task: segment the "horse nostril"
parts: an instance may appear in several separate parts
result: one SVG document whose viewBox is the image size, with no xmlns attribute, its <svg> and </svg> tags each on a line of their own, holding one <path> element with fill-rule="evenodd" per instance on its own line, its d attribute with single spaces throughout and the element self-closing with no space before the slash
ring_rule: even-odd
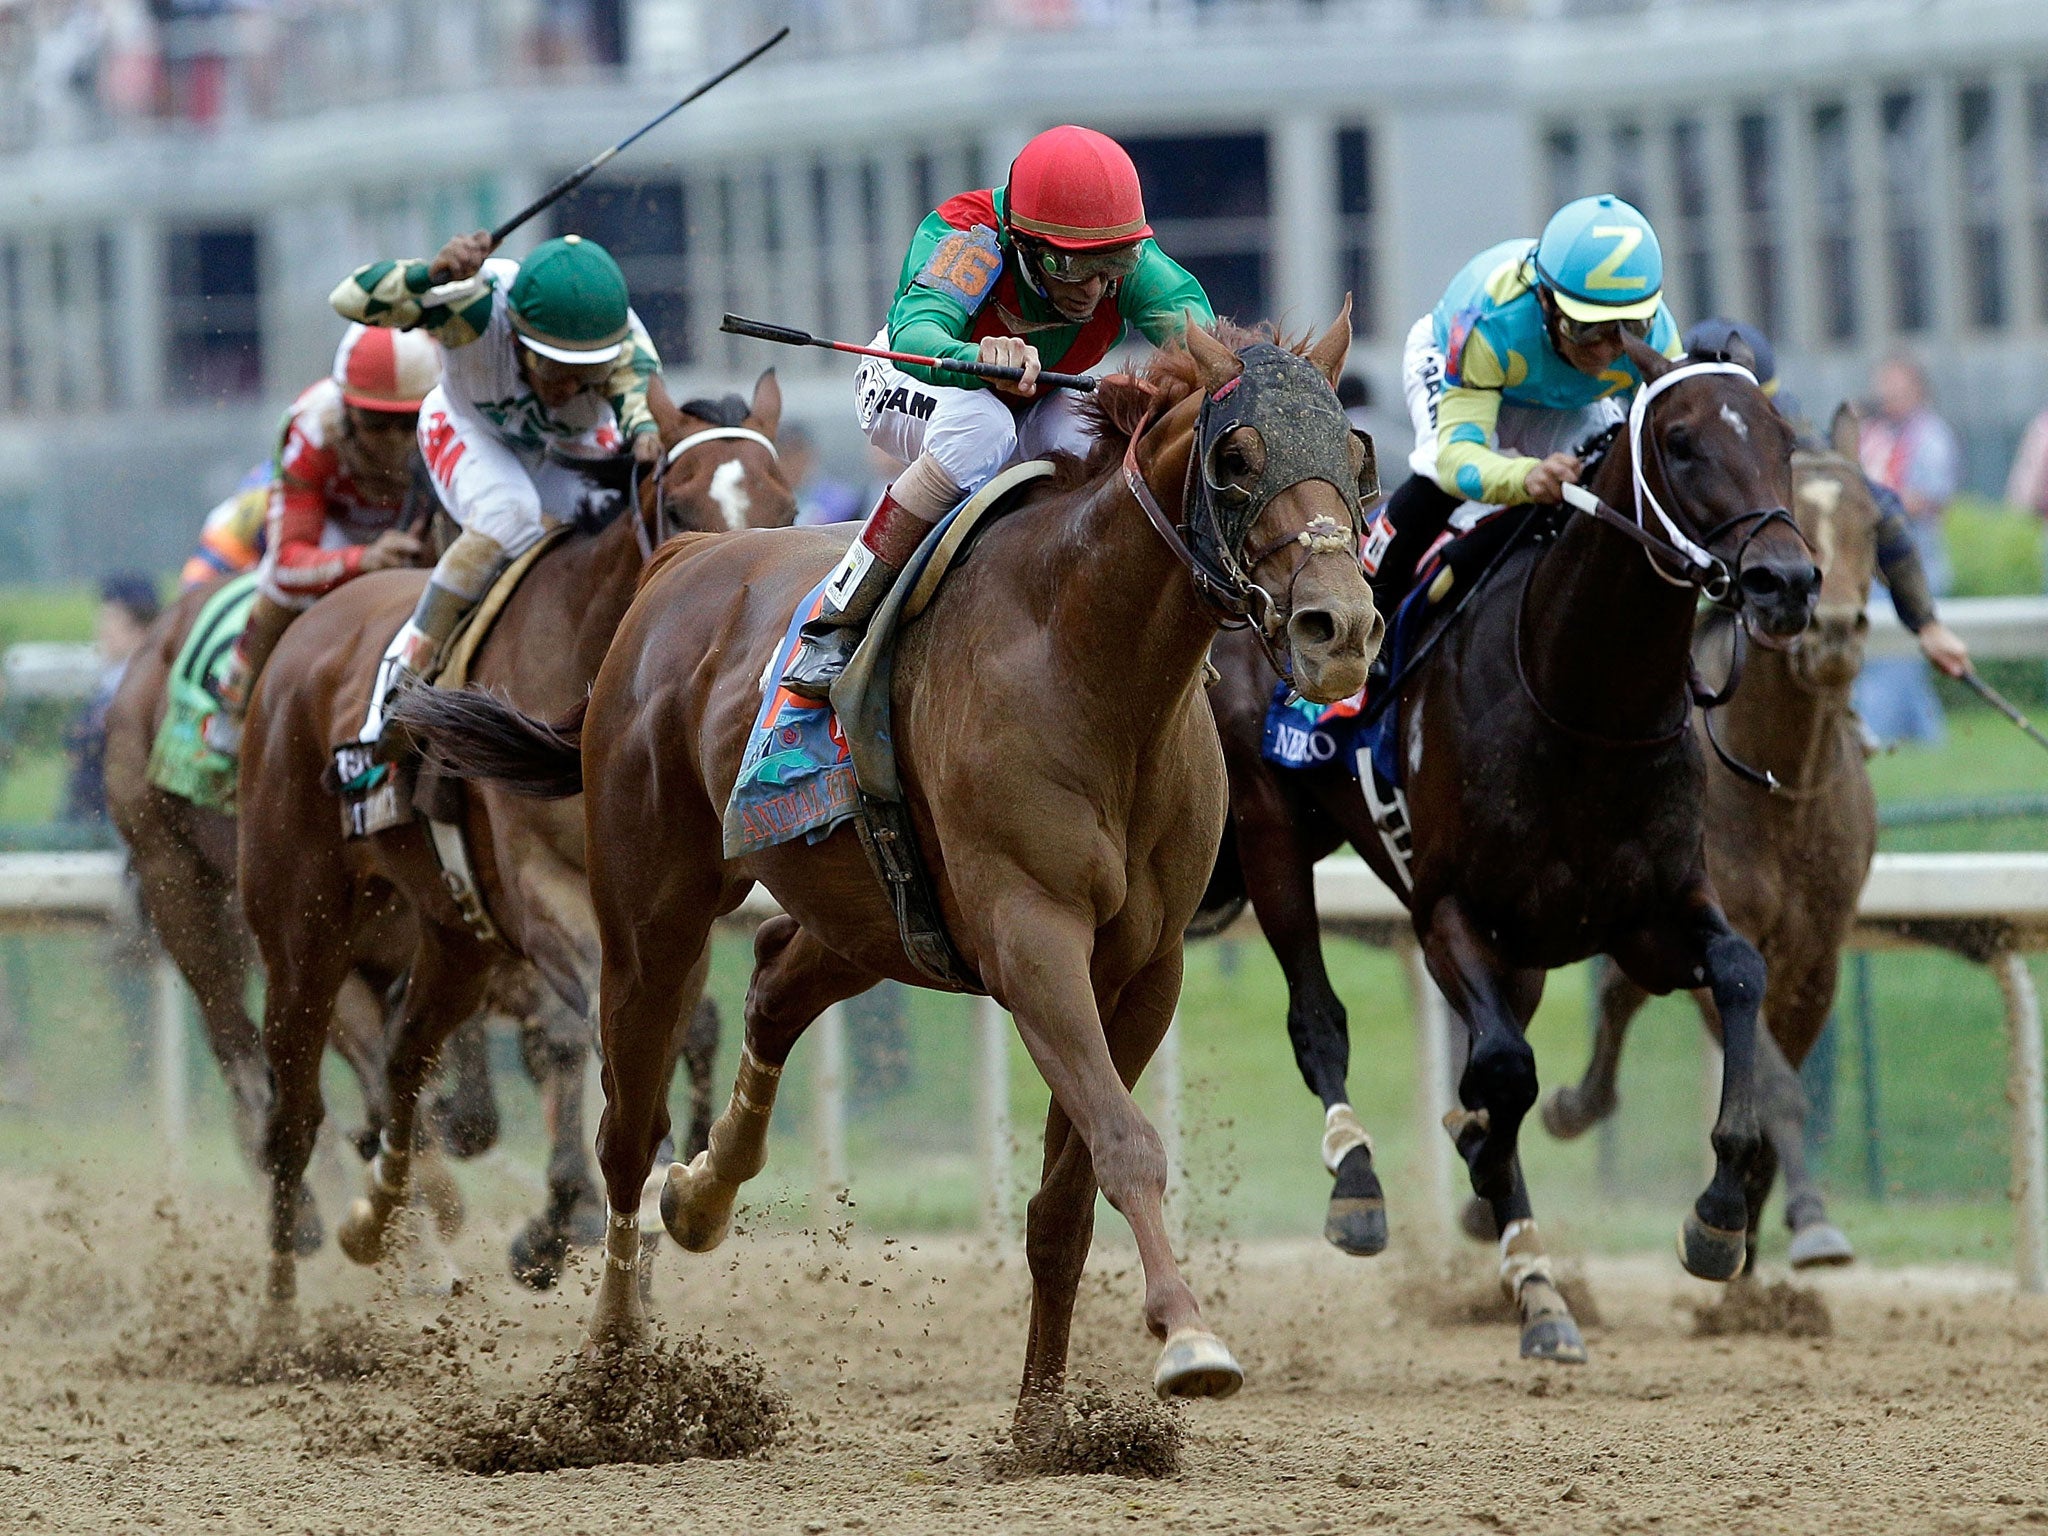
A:
<svg viewBox="0 0 2048 1536">
<path fill-rule="evenodd" d="M 1759 565 L 1747 568 L 1741 573 L 1740 584 L 1745 595 L 1754 602 L 1767 603 L 1772 601 L 1785 591 L 1787 585 L 1780 573 L 1770 567 Z"/>
<path fill-rule="evenodd" d="M 1331 642 L 1336 632 L 1335 618 L 1326 610 L 1320 609 L 1297 610 L 1288 626 L 1291 639 L 1297 644 L 1324 646 Z"/>
</svg>

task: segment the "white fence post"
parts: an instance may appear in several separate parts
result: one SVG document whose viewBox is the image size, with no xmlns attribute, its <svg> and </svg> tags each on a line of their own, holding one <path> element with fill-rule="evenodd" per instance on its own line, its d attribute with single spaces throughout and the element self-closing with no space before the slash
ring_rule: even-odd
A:
<svg viewBox="0 0 2048 1536">
<path fill-rule="evenodd" d="M 2019 1290 L 2026 1293 L 2048 1292 L 2048 1105 L 2044 1099 L 2044 1051 L 2040 1004 L 2031 974 L 2023 955 L 2008 951 L 1995 955 L 1991 964 L 2004 996 L 2008 1030 L 2009 1062 L 2008 1094 L 2012 1105 L 2012 1200 L 2014 1208 L 2014 1260 Z"/>
<path fill-rule="evenodd" d="M 824 1011 L 810 1029 L 815 1038 L 815 1067 L 813 1113 L 813 1134 L 818 1211 L 821 1217 L 829 1213 L 833 1197 L 848 1186 L 845 1102 L 846 1051 L 844 1010 L 836 1003 Z"/>
<path fill-rule="evenodd" d="M 1407 964 L 1418 1048 L 1418 1132 L 1434 1214 L 1445 1236 L 1456 1237 L 1458 1231 L 1456 1181 L 1460 1160 L 1442 1122 L 1453 1106 L 1450 1029 L 1454 1026 L 1449 1007 L 1428 971 L 1420 947 L 1404 936 L 1399 946 Z"/>
<path fill-rule="evenodd" d="M 152 963 L 152 1014 L 159 1131 L 169 1166 L 176 1172 L 183 1169 L 189 1130 L 189 1095 L 186 1064 L 186 995 L 183 980 L 169 957 L 159 952 Z"/>
<path fill-rule="evenodd" d="M 1183 1079 L 1179 1017 L 1177 1007 L 1150 1066 L 1157 1085 L 1157 1129 L 1164 1147 L 1167 1172 L 1167 1190 L 1164 1213 L 1169 1241 L 1175 1250 L 1185 1251 L 1187 1186 L 1183 1166 L 1182 1115 Z"/>
<path fill-rule="evenodd" d="M 1009 1042 L 1012 1028 L 1008 1015 L 995 998 L 983 996 L 976 1001 L 978 1063 L 976 1105 L 981 1171 L 981 1213 L 984 1236 L 1003 1244 L 1012 1241 L 1012 1131 L 1010 1111 Z"/>
</svg>

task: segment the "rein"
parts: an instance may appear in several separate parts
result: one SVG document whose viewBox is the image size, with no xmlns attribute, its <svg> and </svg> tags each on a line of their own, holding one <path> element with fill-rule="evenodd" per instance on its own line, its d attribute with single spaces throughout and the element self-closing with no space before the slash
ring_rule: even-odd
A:
<svg viewBox="0 0 2048 1536">
<path fill-rule="evenodd" d="M 722 440 L 750 441 L 764 448 L 775 462 L 779 463 L 779 454 L 773 441 L 758 431 L 740 426 L 722 426 L 705 429 L 686 435 L 666 451 L 657 470 L 652 523 L 638 512 L 640 469 L 637 459 L 634 465 L 631 494 L 635 512 L 635 527 L 643 562 L 651 558 L 655 550 L 668 536 L 668 502 L 666 490 L 666 474 L 686 452 L 706 442 Z"/>
</svg>

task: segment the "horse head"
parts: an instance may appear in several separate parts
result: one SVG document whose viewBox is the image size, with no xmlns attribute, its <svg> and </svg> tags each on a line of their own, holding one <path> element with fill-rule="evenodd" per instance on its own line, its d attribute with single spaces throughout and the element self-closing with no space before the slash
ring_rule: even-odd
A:
<svg viewBox="0 0 2048 1536">
<path fill-rule="evenodd" d="M 1845 402 L 1833 418 L 1830 447 L 1802 446 L 1793 454 L 1794 516 L 1815 553 L 1822 579 L 1813 623 L 1790 653 L 1793 670 L 1809 687 L 1844 688 L 1852 684 L 1862 665 L 1869 624 L 1867 602 L 1877 563 L 1878 508 L 1856 458 L 1860 426 L 1853 408 Z"/>
<path fill-rule="evenodd" d="M 1692 359 L 1677 364 L 1631 336 L 1625 351 L 1645 380 L 1631 419 L 1636 502 L 1639 521 L 1646 510 L 1659 513 L 1665 531 L 1703 551 L 1718 565 L 1707 589 L 1719 601 L 1738 609 L 1753 636 L 1766 643 L 1786 641 L 1806 630 L 1819 596 L 1822 576 L 1791 513 L 1793 431 L 1750 375 L 1722 359 Z"/>
<path fill-rule="evenodd" d="M 1171 485 L 1173 464 L 1181 464 L 1181 536 L 1198 587 L 1213 603 L 1255 627 L 1278 666 L 1305 698 L 1330 703 L 1358 692 L 1385 630 L 1359 566 L 1361 495 L 1377 490 L 1371 442 L 1352 431 L 1333 393 L 1350 340 L 1349 302 L 1324 336 L 1300 351 L 1248 335 L 1235 346 L 1191 324 L 1185 340 L 1196 387 L 1162 419 L 1147 446 L 1148 476 Z M 1284 635 L 1287 666 L 1278 655 Z"/>
<path fill-rule="evenodd" d="M 783 477 L 774 441 L 782 409 L 781 391 L 773 368 L 758 378 L 751 402 L 731 394 L 716 400 L 694 399 L 675 406 L 658 376 L 650 382 L 649 401 L 664 447 L 662 469 L 642 483 L 641 515 L 650 548 L 676 533 L 728 531 L 745 527 L 783 527 L 793 522 L 797 510 L 792 489 Z"/>
</svg>

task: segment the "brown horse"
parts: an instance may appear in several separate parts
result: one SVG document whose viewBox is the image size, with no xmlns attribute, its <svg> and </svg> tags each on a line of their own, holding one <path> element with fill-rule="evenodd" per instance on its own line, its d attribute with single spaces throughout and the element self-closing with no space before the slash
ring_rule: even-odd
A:
<svg viewBox="0 0 2048 1536">
<path fill-rule="evenodd" d="M 1104 379 L 1094 399 L 1098 450 L 992 525 L 904 637 L 893 669 L 894 745 L 921 847 L 958 954 L 1009 1011 L 1051 1090 L 1042 1187 L 1030 1204 L 1026 1245 L 1034 1293 L 1017 1428 L 1038 1436 L 1064 1379 L 1071 1316 L 1099 1189 L 1132 1225 L 1146 1278 L 1145 1323 L 1166 1344 L 1153 1379 L 1162 1395 L 1226 1395 L 1243 1377 L 1180 1275 L 1162 1222 L 1165 1154 L 1129 1092 L 1166 1030 L 1181 986 L 1183 934 L 1206 880 L 1225 815 L 1225 775 L 1201 682 L 1219 616 L 1202 592 L 1258 618 L 1309 697 L 1340 698 L 1360 685 L 1381 628 L 1357 562 L 1359 444 L 1331 393 L 1350 339 L 1347 316 L 1303 354 L 1230 331 L 1221 341 L 1198 329 L 1156 357 L 1144 378 Z M 822 1009 L 885 978 L 932 986 L 907 958 L 890 904 L 850 828 L 727 860 L 720 829 L 771 658 L 795 607 L 845 547 L 823 533 L 678 541 L 622 625 L 578 732 L 498 710 L 490 723 L 417 695 L 403 713 L 445 759 L 489 758 L 544 793 L 582 774 L 603 953 L 601 1010 L 607 1107 L 598 1142 L 613 1224 L 590 1330 L 594 1345 L 639 1339 L 646 1322 L 630 1272 L 642 1185 L 667 1127 L 661 1089 L 670 1036 L 701 988 L 711 925 L 760 881 L 785 909 L 758 929 L 739 1078 L 704 1155 L 670 1169 L 661 1207 L 668 1231 L 693 1252 L 721 1242 L 739 1186 L 760 1170 L 778 1077 L 794 1043 Z"/>
<path fill-rule="evenodd" d="M 148 761 L 168 706 L 167 680 L 195 620 L 220 583 L 210 583 L 182 596 L 158 618 L 125 672 L 107 715 L 106 782 L 110 817 L 129 850 L 144 912 L 198 1002 L 208 1044 L 226 1080 L 236 1136 L 252 1168 L 262 1168 L 262 1137 L 272 1095 L 260 1037 L 245 1005 L 252 942 L 236 896 L 234 816 L 195 804 L 152 783 Z M 349 1064 L 362 1088 L 369 1123 L 359 1141 L 373 1148 L 384 1119 L 384 999 L 401 976 L 411 948 L 408 934 L 388 926 L 366 936 L 361 955 L 335 998 L 332 1043 Z M 436 1117 L 437 1140 L 461 1157 L 481 1152 L 495 1140 L 498 1117 L 479 1049 L 459 1050 L 449 1096 Z M 324 1233 L 309 1190 L 300 1188 L 296 1241 L 301 1253 L 316 1250 Z"/>
<path fill-rule="evenodd" d="M 1805 629 L 1820 580 L 1789 514 L 1791 432 L 1752 379 L 1708 363 L 1674 375 L 1672 363 L 1631 338 L 1627 351 L 1646 381 L 1639 447 L 1620 441 L 1591 478 L 1605 517 L 1528 512 L 1528 532 L 1454 620 L 1434 619 L 1435 651 L 1399 681 L 1399 756 L 1405 761 L 1412 858 L 1403 866 L 1342 770 L 1322 770 L 1283 794 L 1241 797 L 1234 854 L 1260 918 L 1290 974 L 1290 1028 L 1304 1075 L 1334 1113 L 1330 1129 L 1371 1162 L 1348 1110 L 1343 1012 L 1322 971 L 1310 874 L 1314 860 L 1347 839 L 1407 902 L 1428 968 L 1470 1033 L 1460 1101 L 1446 1123 L 1503 1238 L 1502 1282 L 1520 1304 L 1524 1356 L 1583 1361 L 1584 1341 L 1550 1278 L 1515 1146 L 1521 1121 L 1538 1097 L 1533 1053 L 1523 1034 L 1549 970 L 1604 952 L 1649 992 L 1706 986 L 1723 1019 L 1726 1054 L 1714 1177 L 1683 1225 L 1680 1255 L 1693 1274 L 1725 1280 L 1742 1266 L 1751 1211 L 1768 1185 L 1772 1160 L 1758 1128 L 1753 1059 L 1765 968 L 1754 947 L 1731 929 L 1716 900 L 1702 852 L 1703 763 L 1687 729 L 1690 650 L 1698 590 L 1708 586 L 1763 643 L 1778 643 Z M 1255 765 L 1270 673 L 1244 680 L 1247 658 L 1236 652 L 1236 685 L 1218 691 L 1218 711 L 1234 765 Z M 1332 1239 L 1366 1252 L 1383 1239 L 1341 1183 L 1331 1205 Z M 1232 884 L 1224 866 L 1212 899 Z"/>
<path fill-rule="evenodd" d="M 405 1204 L 419 1091 L 445 1036 L 475 1009 L 493 972 L 510 957 L 532 963 L 571 1026 L 551 1074 L 548 1114 L 558 1142 L 575 1148 L 573 1166 L 551 1165 L 549 1206 L 524 1235 L 514 1259 L 528 1283 L 552 1284 L 586 1176 L 579 1117 L 581 1076 L 597 973 L 597 938 L 584 871 L 584 829 L 578 807 L 543 804 L 484 789 L 468 796 L 462 826 L 484 904 L 501 938 L 487 941 L 469 927 L 449 891 L 423 826 L 414 822 L 362 840 L 343 838 L 338 803 L 325 782 L 332 745 L 355 736 L 380 655 L 419 595 L 419 574 L 378 573 L 351 583 L 291 626 L 255 693 L 245 734 L 239 861 L 243 899 L 269 974 L 263 1035 L 276 1087 L 265 1148 L 271 1179 L 272 1301 L 286 1304 L 296 1292 L 287 1208 L 322 1114 L 317 1065 L 325 1015 L 355 948 L 385 912 L 402 908 L 417 916 L 417 939 L 387 1065 L 388 1116 L 381 1149 L 339 1239 L 349 1257 L 370 1264 L 382 1257 L 390 1217 Z M 632 505 L 594 535 L 569 537 L 539 560 L 506 605 L 471 666 L 474 681 L 558 712 L 581 702 L 631 599 L 647 551 L 673 530 L 726 528 L 731 512 L 760 527 L 788 524 L 796 510 L 771 446 L 782 403 L 772 371 L 758 382 L 751 405 L 734 398 L 676 408 L 657 384 L 649 396 L 669 459 Z M 707 1074 L 716 1016 L 698 1037 L 692 1074 Z"/>
<path fill-rule="evenodd" d="M 1758 947 L 1769 970 L 1759 1064 L 1764 1129 L 1785 1173 L 1792 1266 L 1849 1263 L 1854 1249 L 1829 1220 L 1804 1156 L 1806 1100 L 1796 1069 L 1809 1053 L 1831 1010 L 1842 951 L 1877 841 L 1876 805 L 1849 693 L 1862 663 L 1879 514 L 1857 462 L 1857 421 L 1846 405 L 1834 419 L 1831 452 L 1802 449 L 1793 458 L 1796 517 L 1819 556 L 1824 579 L 1812 628 L 1790 649 L 1756 654 L 1735 697 L 1717 718 L 1716 733 L 1733 758 L 1772 775 L 1781 787 L 1773 792 L 1710 760 L 1706 785 L 1706 862 L 1732 925 Z M 1625 975 L 1609 968 L 1599 994 L 1600 1020 L 1591 1058 L 1579 1083 L 1554 1091 L 1543 1103 L 1543 1124 L 1555 1135 L 1574 1138 L 1615 1110 L 1615 1078 L 1627 1028 L 1647 995 Z M 1726 656 L 1725 624 L 1703 634 L 1701 651 Z M 1718 1036 L 1720 1025 L 1708 994 L 1694 993 L 1707 1027 Z M 1753 1209 L 1748 1253 L 1753 1266 L 1759 1211 Z"/>
</svg>

